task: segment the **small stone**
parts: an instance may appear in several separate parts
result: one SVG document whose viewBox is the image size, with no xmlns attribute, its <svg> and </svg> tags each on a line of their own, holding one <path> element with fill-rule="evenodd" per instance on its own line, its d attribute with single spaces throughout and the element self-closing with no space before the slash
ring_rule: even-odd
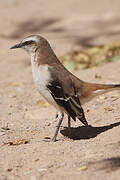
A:
<svg viewBox="0 0 120 180">
<path fill-rule="evenodd" d="M 43 171 L 47 171 L 47 169 L 45 168 L 39 168 L 38 170 L 39 172 Z"/>
<path fill-rule="evenodd" d="M 114 107 L 110 106 L 104 108 L 106 112 L 107 111 L 113 111 L 114 109 Z"/>
<path fill-rule="evenodd" d="M 101 75 L 95 74 L 95 78 L 97 79 L 101 79 L 102 78 Z"/>
<path fill-rule="evenodd" d="M 12 115 L 11 111 L 10 113 L 9 111 L 8 115 Z"/>
<path fill-rule="evenodd" d="M 86 112 L 88 113 L 90 110 L 91 109 L 87 109 Z"/>
<path fill-rule="evenodd" d="M 10 172 L 14 169 L 11 168 L 8 168 L 7 171 Z"/>
</svg>

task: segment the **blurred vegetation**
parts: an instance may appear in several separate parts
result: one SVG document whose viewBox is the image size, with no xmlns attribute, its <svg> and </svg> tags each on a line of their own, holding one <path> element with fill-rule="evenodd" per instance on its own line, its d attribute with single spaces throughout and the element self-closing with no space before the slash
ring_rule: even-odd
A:
<svg viewBox="0 0 120 180">
<path fill-rule="evenodd" d="M 59 57 L 59 58 L 66 68 L 70 71 L 76 70 L 79 69 L 85 69 L 90 68 L 106 63 L 113 62 L 119 60 L 120 60 L 120 41 L 117 41 L 112 43 L 99 46 L 95 46 L 87 49 L 78 51 L 74 51 L 67 53 L 64 55 Z"/>
</svg>

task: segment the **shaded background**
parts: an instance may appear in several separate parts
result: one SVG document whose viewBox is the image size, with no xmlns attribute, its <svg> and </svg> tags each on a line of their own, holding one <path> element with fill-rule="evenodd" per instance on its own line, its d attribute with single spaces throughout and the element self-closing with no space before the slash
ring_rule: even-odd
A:
<svg viewBox="0 0 120 180">
<path fill-rule="evenodd" d="M 9 39 L 15 41 L 22 39 L 26 36 L 33 34 L 40 34 L 44 36 L 50 40 L 53 46 L 59 54 L 68 51 L 72 48 L 77 46 L 82 47 L 86 47 L 90 46 L 94 44 L 102 44 L 106 42 L 110 42 L 110 41 L 119 39 L 120 27 L 120 0 L 111 1 L 113 0 L 101 0 L 103 1 L 95 0 L 90 1 L 86 0 L 69 0 L 61 1 L 51 0 L 53 1 L 45 0 L 46 1 L 40 0 L 34 0 L 36 1 L 28 0 L 6 0 L 1 2 L 1 6 L 0 13 L 1 20 L 0 37 L 3 39 Z"/>
</svg>

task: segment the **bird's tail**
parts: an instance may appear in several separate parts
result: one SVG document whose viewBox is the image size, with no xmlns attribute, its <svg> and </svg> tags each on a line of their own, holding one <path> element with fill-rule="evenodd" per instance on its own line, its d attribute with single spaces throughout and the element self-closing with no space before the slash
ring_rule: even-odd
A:
<svg viewBox="0 0 120 180">
<path fill-rule="evenodd" d="M 97 96 L 105 93 L 110 91 L 117 90 L 119 89 L 120 91 L 120 84 L 104 84 L 88 83 L 84 83 L 82 93 L 83 101 L 82 99 L 83 103 L 82 104 L 87 102 L 91 100 L 93 98 Z"/>
<path fill-rule="evenodd" d="M 109 90 L 112 89 L 110 90 L 115 89 L 117 88 L 120 89 L 120 84 L 102 84 L 90 83 L 86 83 L 89 89 L 89 90 L 93 91 L 100 90 Z"/>
</svg>

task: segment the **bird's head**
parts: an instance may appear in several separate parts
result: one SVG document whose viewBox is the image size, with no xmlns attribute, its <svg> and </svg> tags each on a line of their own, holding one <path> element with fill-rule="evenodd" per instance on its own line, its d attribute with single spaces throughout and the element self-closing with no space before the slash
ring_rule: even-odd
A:
<svg viewBox="0 0 120 180">
<path fill-rule="evenodd" d="M 19 43 L 11 47 L 10 49 L 22 48 L 22 49 L 26 50 L 29 54 L 34 53 L 35 53 L 38 48 L 45 48 L 49 46 L 49 44 L 46 39 L 45 39 L 42 37 L 38 35 L 33 35 L 29 36 L 25 38 Z"/>
</svg>

